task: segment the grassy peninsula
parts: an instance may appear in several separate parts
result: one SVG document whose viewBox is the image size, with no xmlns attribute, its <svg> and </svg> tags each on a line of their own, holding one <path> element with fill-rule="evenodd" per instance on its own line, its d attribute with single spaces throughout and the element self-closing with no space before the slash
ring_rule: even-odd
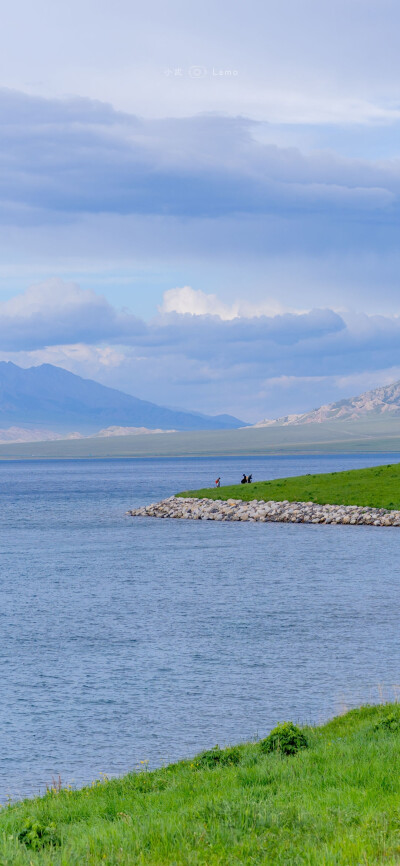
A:
<svg viewBox="0 0 400 866">
<path fill-rule="evenodd" d="M 390 464 L 364 469 L 292 477 L 237 485 L 183 492 L 179 496 L 227 500 L 232 499 L 271 501 L 284 501 L 313 502 L 321 504 L 366 506 L 373 508 L 400 509 L 400 464 Z"/>
<path fill-rule="evenodd" d="M 302 729 L 307 745 L 293 754 L 265 750 L 265 741 L 221 750 L 216 748 L 192 759 L 151 772 L 133 773 L 119 779 L 104 781 L 78 791 L 54 788 L 43 797 L 3 807 L 0 816 L 0 861 L 3 866 L 35 866 L 41 864 L 70 866 L 131 864 L 229 866 L 244 864 L 305 864 L 309 866 L 393 863 L 400 863 L 400 707 L 396 704 L 353 710 L 321 727 Z"/>
</svg>

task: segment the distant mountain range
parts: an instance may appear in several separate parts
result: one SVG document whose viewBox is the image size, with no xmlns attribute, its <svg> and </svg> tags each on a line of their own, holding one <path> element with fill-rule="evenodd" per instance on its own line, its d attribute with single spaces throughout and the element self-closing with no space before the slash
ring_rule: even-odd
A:
<svg viewBox="0 0 400 866">
<path fill-rule="evenodd" d="M 259 427 L 282 426 L 290 426 L 324 422 L 337 420 L 342 421 L 351 421 L 385 416 L 393 418 L 400 417 L 400 380 L 394 383 L 365 392 L 359 396 L 324 405 L 319 408 L 306 413 L 288 415 L 273 420 L 265 419 L 252 426 Z"/>
<path fill-rule="evenodd" d="M 74 437 L 98 433 L 103 436 L 114 436 L 125 431 L 116 428 L 140 428 L 150 431 L 172 430 L 183 431 L 236 429 L 246 423 L 230 415 L 210 416 L 166 408 L 102 385 L 92 380 L 84 379 L 61 368 L 48 364 L 24 369 L 10 362 L 0 362 L 0 441 L 22 440 L 59 438 L 60 434 L 69 434 Z"/>
</svg>

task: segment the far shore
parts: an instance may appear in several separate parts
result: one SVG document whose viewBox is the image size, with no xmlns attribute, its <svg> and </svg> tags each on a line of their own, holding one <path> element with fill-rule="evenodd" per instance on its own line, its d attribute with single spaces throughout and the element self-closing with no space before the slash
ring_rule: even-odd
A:
<svg viewBox="0 0 400 866">
<path fill-rule="evenodd" d="M 377 417 L 366 421 L 312 423 L 296 426 L 282 426 L 258 428 L 242 428 L 230 430 L 179 432 L 167 432 L 154 435 L 143 434 L 127 435 L 103 438 L 65 439 L 61 440 L 0 444 L 0 459 L 109 459 L 179 457 L 289 456 L 334 454 L 375 453 L 379 452 L 400 453 L 400 423 L 398 419 Z"/>
</svg>

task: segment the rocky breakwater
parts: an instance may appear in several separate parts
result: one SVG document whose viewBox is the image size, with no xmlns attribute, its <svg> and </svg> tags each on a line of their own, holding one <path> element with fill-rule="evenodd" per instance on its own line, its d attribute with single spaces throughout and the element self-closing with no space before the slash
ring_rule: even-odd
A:
<svg viewBox="0 0 400 866">
<path fill-rule="evenodd" d="M 188 498 L 172 496 L 157 503 L 131 510 L 126 513 L 134 517 L 150 517 L 224 521 L 277 522 L 323 524 L 339 524 L 385 526 L 400 526 L 400 511 L 349 505 L 322 505 L 310 502 L 268 501 L 253 500 L 249 502 L 235 499 L 219 500 Z"/>
</svg>

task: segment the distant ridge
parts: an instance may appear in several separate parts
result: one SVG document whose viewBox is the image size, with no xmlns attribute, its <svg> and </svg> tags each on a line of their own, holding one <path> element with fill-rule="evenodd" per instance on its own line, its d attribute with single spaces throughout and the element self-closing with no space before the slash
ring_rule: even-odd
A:
<svg viewBox="0 0 400 866">
<path fill-rule="evenodd" d="M 112 427 L 127 427 L 184 431 L 233 429 L 244 426 L 244 422 L 229 415 L 207 416 L 198 413 L 169 409 L 124 393 L 89 379 L 84 379 L 61 368 L 48 364 L 23 369 L 10 362 L 0 362 L 0 427 L 4 433 L 5 428 L 27 428 L 35 431 L 35 438 L 38 431 L 64 433 L 75 431 L 86 435 Z"/>
<path fill-rule="evenodd" d="M 400 381 L 365 392 L 358 396 L 333 403 L 324 405 L 319 408 L 306 413 L 283 416 L 273 420 L 265 419 L 257 423 L 253 427 L 292 426 L 338 420 L 342 421 L 351 420 L 359 420 L 377 417 L 377 416 L 400 417 Z"/>
</svg>

